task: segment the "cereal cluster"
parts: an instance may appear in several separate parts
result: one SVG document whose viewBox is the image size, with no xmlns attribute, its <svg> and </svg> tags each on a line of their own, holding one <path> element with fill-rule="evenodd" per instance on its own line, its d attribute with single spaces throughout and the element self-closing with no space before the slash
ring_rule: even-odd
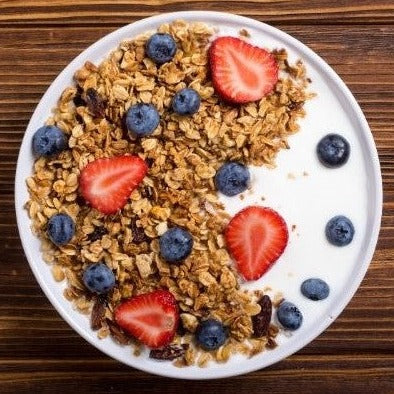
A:
<svg viewBox="0 0 394 394">
<path fill-rule="evenodd" d="M 245 164 L 274 167 L 276 154 L 282 149 L 288 149 L 288 137 L 299 130 L 297 120 L 305 115 L 302 104 L 312 95 L 306 91 L 308 83 L 302 63 L 298 62 L 293 66 L 288 63 L 286 50 L 273 51 L 280 68 L 280 78 L 273 93 L 257 102 L 235 107 L 224 104 L 215 93 L 210 80 L 207 48 L 215 31 L 206 24 L 177 21 L 160 27 L 157 31 L 170 33 L 177 42 L 177 53 L 171 62 L 158 66 L 145 55 L 145 44 L 152 31 L 125 42 L 98 66 L 88 62 L 75 74 L 76 86 L 65 89 L 47 125 L 56 125 L 68 135 L 69 148 L 55 158 L 40 158 L 35 162 L 33 175 L 27 179 L 30 198 L 26 205 L 32 222 L 32 230 L 41 239 L 43 259 L 52 266 L 54 278 L 58 281 L 68 280 L 65 295 L 82 313 L 91 314 L 92 327 L 101 338 L 111 335 L 121 343 L 133 343 L 113 321 L 113 309 L 124 299 L 159 288 L 168 288 L 178 301 L 182 326 L 174 341 L 176 347 L 165 350 L 177 356 L 174 363 L 179 366 L 195 364 L 205 366 L 209 360 L 226 361 L 232 353 L 241 352 L 250 356 L 275 346 L 276 327 L 271 324 L 264 337 L 253 337 L 252 317 L 262 312 L 259 301 L 264 292 L 245 292 L 240 286 L 240 280 L 226 249 L 223 232 L 229 218 L 218 199 L 213 180 L 220 165 L 229 160 L 236 160 Z M 138 155 L 148 163 L 149 171 L 142 184 L 132 193 L 126 206 L 115 215 L 106 216 L 86 205 L 78 192 L 78 180 L 81 170 L 94 159 L 124 154 Z M 169 265 L 159 257 L 158 237 L 174 224 L 186 228 L 194 236 L 193 253 L 180 265 Z M 124 114 L 132 104 L 153 103 L 161 115 L 160 125 L 151 136 L 135 140 L 124 129 Z M 213 316 L 229 327 L 230 337 L 226 344 L 214 352 L 204 352 L 192 344 L 192 336 L 200 319 Z M 83 271 L 90 263 L 104 262 L 116 273 L 117 287 L 105 297 L 94 297 L 88 293 L 81 280 Z M 70 214 L 76 224 L 76 235 L 69 244 L 57 247 L 51 243 L 46 234 L 47 220 L 58 212 Z M 193 87 L 201 97 L 200 111 L 190 117 L 182 117 L 171 111 L 171 100 L 175 93 L 185 87 Z M 134 343 L 135 353 L 139 352 L 138 344 Z"/>
</svg>

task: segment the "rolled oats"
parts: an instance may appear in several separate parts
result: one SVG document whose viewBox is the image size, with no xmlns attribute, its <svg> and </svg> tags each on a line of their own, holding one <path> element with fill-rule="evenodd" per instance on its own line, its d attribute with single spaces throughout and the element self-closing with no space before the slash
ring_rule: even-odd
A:
<svg viewBox="0 0 394 394">
<path fill-rule="evenodd" d="M 75 73 L 76 88 L 66 88 L 48 122 L 61 128 L 69 136 L 69 149 L 55 158 L 40 158 L 35 162 L 33 175 L 26 180 L 30 196 L 26 208 L 32 221 L 32 231 L 42 239 L 43 259 L 51 265 L 55 281 L 69 280 L 64 294 L 81 312 L 88 313 L 93 309 L 92 324 L 100 339 L 110 335 L 122 345 L 133 342 L 113 321 L 112 311 L 121 300 L 162 287 L 169 289 L 178 301 L 182 324 L 187 333 L 176 338 L 177 343 L 190 344 L 158 355 L 171 357 L 176 353 L 174 364 L 180 367 L 195 364 L 204 367 L 213 359 L 224 363 L 235 351 L 250 356 L 276 345 L 277 328 L 271 324 L 265 337 L 251 339 L 253 332 L 252 316 L 258 316 L 261 308 L 254 293 L 241 291 L 238 278 L 225 246 L 223 232 L 229 217 L 218 200 L 213 179 L 220 165 L 227 160 L 237 160 L 247 164 L 274 167 L 276 155 L 281 149 L 288 149 L 287 137 L 299 130 L 297 120 L 305 115 L 303 105 L 313 94 L 308 93 L 305 69 L 301 61 L 290 66 L 285 49 L 273 51 L 282 75 L 273 92 L 258 102 L 235 108 L 219 100 L 209 80 L 207 47 L 214 30 L 206 24 L 177 21 L 160 26 L 159 31 L 173 34 L 179 48 L 173 61 L 158 67 L 145 55 L 144 45 L 152 31 L 125 42 L 98 66 L 88 62 Z M 82 203 L 78 194 L 79 171 L 94 159 L 127 153 L 135 154 L 145 159 L 150 168 L 142 186 L 131 194 L 129 203 L 116 215 L 106 216 Z M 193 253 L 179 266 L 169 265 L 159 255 L 158 237 L 174 224 L 185 227 L 194 235 Z M 123 131 L 123 117 L 128 108 L 138 102 L 153 103 L 161 114 L 161 124 L 151 136 L 136 141 Z M 91 300 L 82 283 L 82 273 L 88 264 L 104 261 L 115 272 L 118 285 L 107 297 L 107 305 Z M 214 353 L 203 352 L 192 345 L 192 336 L 201 318 L 214 317 L 229 326 L 230 339 Z M 57 212 L 67 212 L 76 222 L 76 235 L 69 244 L 58 248 L 49 241 L 46 232 L 47 219 Z M 172 97 L 177 91 L 186 86 L 192 87 L 199 92 L 202 100 L 200 110 L 190 118 L 179 117 L 170 110 Z M 249 34 L 244 28 L 239 34 L 248 39 Z M 273 300 L 274 307 L 281 301 L 278 294 Z M 135 352 L 140 353 L 140 346 L 135 343 Z"/>
</svg>

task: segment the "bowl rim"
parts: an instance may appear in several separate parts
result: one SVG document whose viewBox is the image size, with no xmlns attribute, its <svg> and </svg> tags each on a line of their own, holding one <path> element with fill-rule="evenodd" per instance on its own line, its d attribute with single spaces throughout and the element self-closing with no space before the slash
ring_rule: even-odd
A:
<svg viewBox="0 0 394 394">
<path fill-rule="evenodd" d="M 132 25 L 136 29 L 142 28 L 144 24 L 154 24 L 159 25 L 177 19 L 204 22 L 204 19 L 213 19 L 226 23 L 233 23 L 248 28 L 263 29 L 275 37 L 286 41 L 295 46 L 300 53 L 313 63 L 319 66 L 333 82 L 336 88 L 340 90 L 353 109 L 364 135 L 368 152 L 372 159 L 370 165 L 373 171 L 372 197 L 374 202 L 375 209 L 370 236 L 370 241 L 356 275 L 352 278 L 351 285 L 346 294 L 341 300 L 331 311 L 329 318 L 321 320 L 315 329 L 305 334 L 300 341 L 292 343 L 263 365 L 256 365 L 247 363 L 240 365 L 235 371 L 231 368 L 212 369 L 208 372 L 209 368 L 200 371 L 202 373 L 187 372 L 187 368 L 179 368 L 164 372 L 159 368 L 151 368 L 139 365 L 130 356 L 130 363 L 125 364 L 143 371 L 166 377 L 195 380 L 202 379 L 211 379 L 231 377 L 255 371 L 273 364 L 291 355 L 301 349 L 317 337 L 336 319 L 353 297 L 365 275 L 374 253 L 379 234 L 381 220 L 383 199 L 382 180 L 378 155 L 371 131 L 365 117 L 353 95 L 343 81 L 327 63 L 311 49 L 301 42 L 288 34 L 278 29 L 257 20 L 229 13 L 209 11 L 181 11 L 161 14 L 141 19 L 111 32 L 95 42 L 77 56 L 61 71 L 42 97 L 33 114 L 26 129 L 32 128 L 33 119 L 39 116 L 43 106 L 43 102 L 47 100 L 52 87 L 58 83 L 63 74 L 74 72 L 81 59 L 92 55 L 96 48 L 115 41 L 119 42 Z M 29 149 L 30 139 L 25 133 L 19 152 L 15 180 L 15 206 L 18 230 L 25 255 L 36 279 L 48 299 L 61 316 L 75 331 L 92 345 L 105 354 L 118 361 L 124 363 L 114 352 L 103 348 L 99 339 L 93 340 L 73 319 L 62 305 L 68 302 L 65 298 L 61 301 L 57 299 L 42 276 L 29 248 L 28 241 L 25 235 L 25 231 L 30 231 L 30 227 L 26 227 L 26 213 L 24 207 L 25 202 L 22 197 L 24 193 L 19 192 L 26 187 L 23 172 L 23 168 L 27 165 L 23 154 Z"/>
</svg>

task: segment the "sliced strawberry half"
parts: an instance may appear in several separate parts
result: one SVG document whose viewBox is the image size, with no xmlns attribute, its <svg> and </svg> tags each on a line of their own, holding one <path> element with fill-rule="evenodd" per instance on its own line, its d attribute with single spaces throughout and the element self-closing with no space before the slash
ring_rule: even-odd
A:
<svg viewBox="0 0 394 394">
<path fill-rule="evenodd" d="M 215 89 L 220 96 L 227 101 L 234 103 L 246 103 L 258 100 L 265 96 L 272 91 L 278 80 L 278 65 L 273 55 L 264 49 L 254 46 L 238 38 L 227 36 L 220 37 L 213 41 L 210 47 L 209 54 L 210 64 L 213 83 Z"/>
<path fill-rule="evenodd" d="M 88 203 L 93 207 L 105 214 L 111 214 L 115 213 L 125 205 L 131 193 L 143 179 L 147 172 L 148 168 L 144 160 L 137 156 L 128 156 L 124 155 L 110 158 L 104 158 L 98 159 L 90 163 L 81 171 L 80 182 L 80 189 L 83 196 Z"/>
<path fill-rule="evenodd" d="M 177 304 L 175 298 L 169 291 L 163 290 L 157 290 L 153 292 L 140 295 L 127 300 L 117 307 L 114 312 L 115 320 L 118 325 L 126 332 L 139 340 L 150 348 L 157 348 L 168 345 L 174 337 L 178 324 L 179 317 Z"/>
<path fill-rule="evenodd" d="M 232 218 L 227 227 L 225 233 L 226 242 L 229 250 L 236 262 L 238 270 L 245 280 L 255 280 L 261 277 L 274 263 L 282 254 L 288 242 L 288 231 L 287 226 L 284 220 L 277 212 L 270 208 L 255 206 L 250 206 L 240 211 Z"/>
</svg>

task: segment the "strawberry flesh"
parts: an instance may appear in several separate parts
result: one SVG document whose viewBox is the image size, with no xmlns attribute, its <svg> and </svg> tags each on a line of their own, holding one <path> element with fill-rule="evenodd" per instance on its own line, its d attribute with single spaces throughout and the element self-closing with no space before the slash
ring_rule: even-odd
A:
<svg viewBox="0 0 394 394">
<path fill-rule="evenodd" d="M 212 78 L 214 87 L 217 93 L 225 100 L 232 103 L 246 103 L 259 100 L 271 92 L 278 80 L 278 65 L 273 55 L 264 49 L 254 46 L 236 37 L 224 36 L 226 37 L 220 37 L 213 41 L 209 50 L 209 55 Z"/>
<path fill-rule="evenodd" d="M 125 205 L 131 193 L 139 184 L 143 179 L 147 172 L 148 168 L 144 160 L 137 156 L 129 156 L 126 155 L 109 158 L 104 158 L 98 159 L 90 163 L 81 171 L 80 182 L 80 189 L 83 196 L 88 203 L 93 207 L 105 214 L 111 214 L 115 213 Z"/>
<path fill-rule="evenodd" d="M 116 308 L 114 314 L 116 323 L 128 334 L 136 338 L 146 345 L 151 348 L 159 348 L 168 345 L 174 337 L 178 325 L 179 317 L 178 309 L 176 301 L 173 295 L 168 290 L 157 290 L 153 292 L 139 295 L 125 301 Z"/>
<path fill-rule="evenodd" d="M 239 272 L 245 280 L 255 280 L 260 278 L 274 263 L 282 254 L 288 242 L 288 230 L 284 219 L 274 210 L 266 207 L 250 206 L 240 211 L 232 218 L 227 227 L 225 233 L 226 242 L 229 250 L 236 262 L 237 268 Z"/>
</svg>

